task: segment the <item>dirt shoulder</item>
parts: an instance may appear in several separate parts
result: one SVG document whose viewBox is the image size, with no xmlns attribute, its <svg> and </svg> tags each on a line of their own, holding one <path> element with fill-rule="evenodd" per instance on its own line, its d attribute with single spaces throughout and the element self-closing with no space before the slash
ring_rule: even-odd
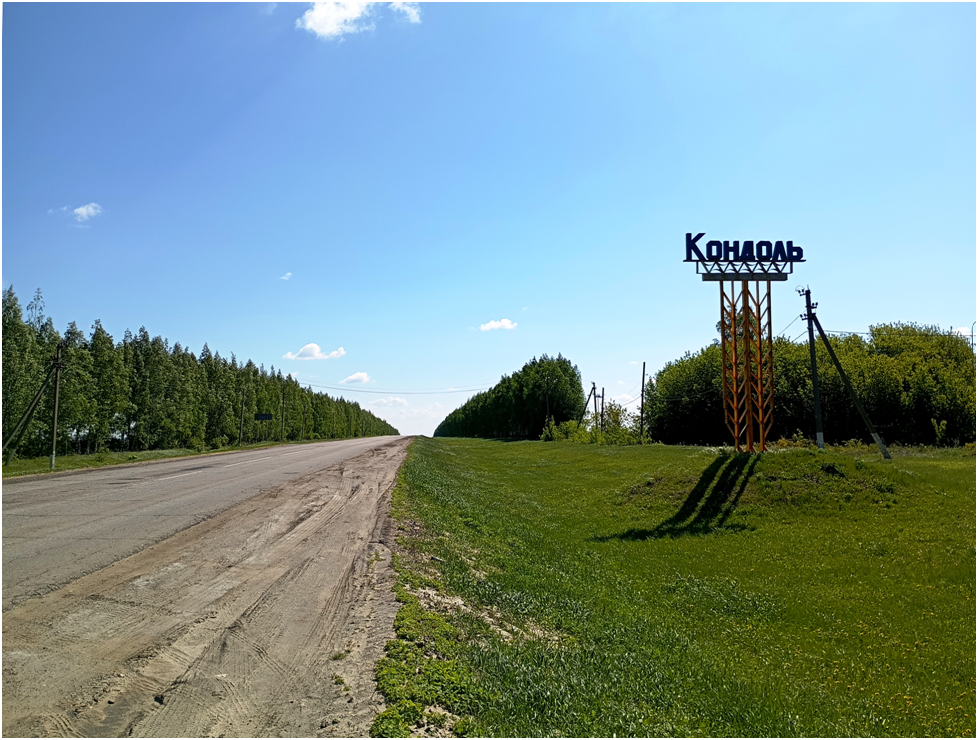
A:
<svg viewBox="0 0 978 740">
<path fill-rule="evenodd" d="M 3 736 L 263 736 L 300 737 L 365 736 L 383 702 L 374 685 L 373 667 L 390 638 L 397 605 L 391 592 L 389 495 L 410 439 L 402 438 L 249 499 L 200 524 L 40 598 L 28 600 L 3 614 Z"/>
</svg>

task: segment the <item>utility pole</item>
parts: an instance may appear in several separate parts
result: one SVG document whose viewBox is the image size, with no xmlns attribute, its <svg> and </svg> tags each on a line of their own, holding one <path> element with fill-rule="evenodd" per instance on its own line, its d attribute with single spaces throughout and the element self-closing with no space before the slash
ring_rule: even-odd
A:
<svg viewBox="0 0 978 740">
<path fill-rule="evenodd" d="M 550 416 L 549 398 L 550 388 L 550 383 L 551 379 L 549 375 L 545 376 L 546 386 L 547 411 L 547 419 L 549 422 Z"/>
<path fill-rule="evenodd" d="M 598 417 L 598 405 L 596 387 L 596 383 L 592 382 L 592 390 L 594 397 L 594 410 L 595 420 L 597 423 Z"/>
<path fill-rule="evenodd" d="M 57 437 L 59 401 L 60 375 L 62 367 L 61 358 L 61 354 L 64 343 L 63 341 L 57 345 L 56 354 L 54 361 L 55 375 L 55 392 L 52 431 L 52 450 L 50 462 L 50 470 L 55 470 Z"/>
<path fill-rule="evenodd" d="M 814 311 L 810 307 L 808 314 L 826 348 L 831 359 L 842 379 L 845 387 L 853 403 L 884 458 L 889 460 L 891 457 L 881 438 L 876 431 L 866 411 L 855 392 L 849 379 L 835 353 Z"/>
<path fill-rule="evenodd" d="M 281 431 L 281 435 L 280 442 L 284 443 L 285 423 L 285 382 L 283 382 L 282 391 L 282 401 L 281 406 L 282 410 Z"/>
<path fill-rule="evenodd" d="M 239 429 L 239 435 L 238 446 L 242 447 L 243 429 L 244 416 L 245 400 L 245 390 L 246 389 L 242 388 L 241 415 Z"/>
<path fill-rule="evenodd" d="M 578 428 L 582 424 L 584 416 L 586 415 L 586 411 L 587 407 L 591 400 L 591 396 L 594 392 L 593 386 L 592 389 L 589 393 L 587 398 L 586 398 L 582 413 L 578 423 Z"/>
<path fill-rule="evenodd" d="M 56 370 L 56 366 L 53 361 L 41 386 L 25 412 L 3 446 L 3 451 L 10 447 L 10 458 L 26 429 L 47 386 Z M 62 342 L 59 346 L 59 349 L 63 344 Z"/>
<path fill-rule="evenodd" d="M 640 407 L 640 444 L 644 444 L 644 394 L 645 382 L 646 364 L 643 360 L 642 373 L 642 381 L 640 391 L 641 402 Z"/>
<path fill-rule="evenodd" d="M 601 397 L 601 411 L 600 428 L 602 432 L 604 432 L 605 426 L 604 418 L 605 402 L 605 389 L 603 386 Z"/>
<path fill-rule="evenodd" d="M 820 399 L 820 389 L 816 359 L 815 342 L 813 322 L 813 311 L 818 305 L 811 302 L 810 289 L 799 289 L 799 294 L 804 294 L 806 301 L 806 312 L 801 318 L 806 319 L 808 327 L 810 356 L 813 384 L 816 439 L 818 449 L 824 449 L 824 439 Z"/>
</svg>

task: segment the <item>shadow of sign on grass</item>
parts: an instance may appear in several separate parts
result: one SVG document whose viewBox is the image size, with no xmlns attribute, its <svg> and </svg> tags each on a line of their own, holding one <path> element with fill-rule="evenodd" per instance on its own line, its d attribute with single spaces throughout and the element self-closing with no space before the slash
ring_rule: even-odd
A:
<svg viewBox="0 0 978 740">
<path fill-rule="evenodd" d="M 722 453 L 704 470 L 699 479 L 679 509 L 675 514 L 652 529 L 630 529 L 620 533 L 592 538 L 594 542 L 605 542 L 613 540 L 632 541 L 708 534 L 719 530 L 740 531 L 747 529 L 747 525 L 727 523 L 754 472 L 759 456 L 748 453 Z"/>
</svg>

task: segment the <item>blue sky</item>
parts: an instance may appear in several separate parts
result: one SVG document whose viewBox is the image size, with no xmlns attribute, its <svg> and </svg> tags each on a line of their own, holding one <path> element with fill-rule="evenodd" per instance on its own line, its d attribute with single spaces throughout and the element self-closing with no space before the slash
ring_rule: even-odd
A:
<svg viewBox="0 0 978 740">
<path fill-rule="evenodd" d="M 975 4 L 146 4 L 8 4 L 3 5 L 3 281 L 26 303 L 38 287 L 59 331 L 72 319 L 87 330 L 97 318 L 116 339 L 144 324 L 151 335 L 280 368 L 320 390 L 358 400 L 406 433 L 428 433 L 470 393 L 415 393 L 488 387 L 535 355 L 563 353 L 611 397 L 637 397 L 642 360 L 651 372 L 716 338 L 718 286 L 700 282 L 683 258 L 687 230 L 720 239 L 793 239 L 807 254 L 792 280 L 774 287 L 774 325 L 792 339 L 802 331 L 796 285 L 810 285 L 826 329 L 864 332 L 872 324 L 899 321 L 970 329 L 976 306 Z"/>
</svg>

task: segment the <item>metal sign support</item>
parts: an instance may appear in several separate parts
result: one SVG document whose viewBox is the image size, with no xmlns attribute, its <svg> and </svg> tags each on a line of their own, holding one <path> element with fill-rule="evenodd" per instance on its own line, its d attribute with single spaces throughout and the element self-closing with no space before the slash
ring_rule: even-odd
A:
<svg viewBox="0 0 978 740">
<path fill-rule="evenodd" d="M 773 395 L 774 387 L 773 366 L 771 292 L 770 281 L 756 279 L 752 281 L 744 280 L 720 280 L 722 384 L 726 426 L 733 437 L 736 452 L 756 452 L 765 450 L 773 420 Z"/>
<path fill-rule="evenodd" d="M 686 237 L 686 262 L 693 262 L 703 282 L 720 282 L 721 373 L 725 423 L 733 438 L 736 452 L 764 452 L 773 426 L 774 376 L 771 282 L 786 282 L 796 263 L 804 262 L 804 250 L 792 241 L 766 241 L 712 240 L 699 244 L 705 233 L 687 232 Z"/>
</svg>

